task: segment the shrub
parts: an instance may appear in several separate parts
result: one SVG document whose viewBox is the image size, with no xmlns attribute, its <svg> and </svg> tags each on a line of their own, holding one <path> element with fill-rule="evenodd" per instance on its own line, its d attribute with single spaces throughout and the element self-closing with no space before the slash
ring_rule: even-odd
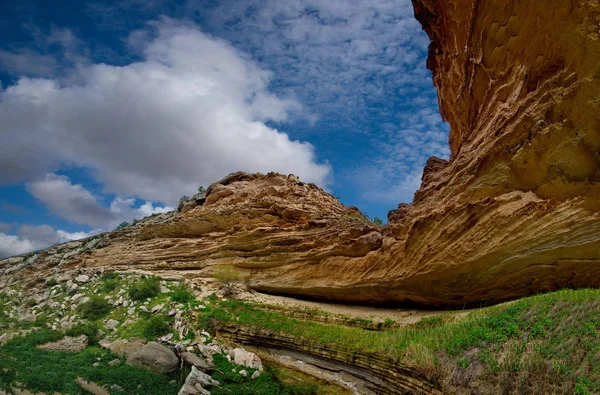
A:
<svg viewBox="0 0 600 395">
<path fill-rule="evenodd" d="M 107 272 L 102 275 L 101 279 L 103 283 L 100 290 L 106 293 L 110 292 L 117 288 L 120 284 L 119 280 L 120 278 L 119 274 L 112 272 Z"/>
<path fill-rule="evenodd" d="M 172 297 L 173 301 L 181 303 L 186 303 L 191 301 L 195 299 L 194 295 L 186 284 L 182 283 L 174 289 L 172 293 Z"/>
<path fill-rule="evenodd" d="M 104 272 L 100 279 L 103 281 L 112 280 L 116 280 L 120 279 L 120 275 L 118 273 L 114 272 Z"/>
<path fill-rule="evenodd" d="M 118 230 L 126 228 L 126 227 L 130 225 L 129 224 L 128 222 L 123 222 L 119 224 L 115 229 L 115 231 Z"/>
<path fill-rule="evenodd" d="M 88 337 L 90 345 L 96 345 L 100 340 L 99 332 L 100 328 L 98 324 L 93 322 L 87 322 L 85 323 L 81 323 L 74 326 L 70 329 L 66 331 L 66 335 L 74 337 L 82 335 L 86 335 Z"/>
<path fill-rule="evenodd" d="M 58 284 L 57 280 L 54 278 L 50 278 L 45 282 L 46 286 L 51 287 L 52 287 Z"/>
<path fill-rule="evenodd" d="M 169 325 L 169 320 L 167 316 L 161 315 L 154 315 L 146 321 L 142 330 L 143 335 L 149 340 L 155 339 L 160 336 L 167 334 L 170 330 Z"/>
<path fill-rule="evenodd" d="M 145 299 L 150 298 L 157 296 L 160 292 L 160 278 L 155 276 L 147 278 L 142 278 L 135 283 L 129 290 L 128 295 L 134 300 L 140 301 Z"/>
<path fill-rule="evenodd" d="M 79 307 L 79 311 L 85 319 L 94 320 L 100 319 L 106 315 L 111 311 L 112 307 L 106 300 L 98 296 L 92 296 L 89 301 L 85 302 Z"/>
<path fill-rule="evenodd" d="M 239 275 L 232 266 L 220 266 L 216 268 L 213 274 L 214 278 L 222 284 L 224 291 L 224 295 L 227 296 L 232 295 L 235 291 L 234 286 L 240 279 Z"/>
</svg>

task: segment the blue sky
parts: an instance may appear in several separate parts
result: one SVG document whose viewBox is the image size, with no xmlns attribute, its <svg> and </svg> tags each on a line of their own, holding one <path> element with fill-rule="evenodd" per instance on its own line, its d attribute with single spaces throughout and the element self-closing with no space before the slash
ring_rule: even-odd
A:
<svg viewBox="0 0 600 395">
<path fill-rule="evenodd" d="M 351 0 L 245 0 L 207 1 L 126 0 L 113 2 L 95 1 L 43 1 L 3 2 L 0 8 L 0 256 L 18 254 L 113 228 L 121 222 L 172 209 L 183 195 L 192 195 L 198 185 L 207 185 L 236 170 L 293 173 L 330 191 L 348 205 L 355 205 L 372 217 L 383 217 L 400 202 L 409 202 L 419 185 L 422 169 L 428 156 L 448 157 L 447 126 L 440 117 L 430 73 L 425 67 L 428 39 L 414 19 L 410 0 L 360 2 Z"/>
</svg>

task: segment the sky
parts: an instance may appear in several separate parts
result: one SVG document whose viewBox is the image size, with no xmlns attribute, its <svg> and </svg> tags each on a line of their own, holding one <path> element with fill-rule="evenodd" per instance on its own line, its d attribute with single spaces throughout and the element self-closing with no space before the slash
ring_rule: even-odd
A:
<svg viewBox="0 0 600 395">
<path fill-rule="evenodd" d="M 182 195 L 193 195 L 200 185 L 207 186 L 234 171 L 292 173 L 327 190 L 347 205 L 357 206 L 369 216 L 385 219 L 388 211 L 412 200 L 428 156 L 449 157 L 448 128 L 439 115 L 436 92 L 425 64 L 429 40 L 414 17 L 411 0 L 191 0 L 176 2 L 165 0 L 72 1 L 67 0 L 0 2 L 0 258 L 24 253 L 116 228 L 119 224 L 174 209 Z"/>
</svg>

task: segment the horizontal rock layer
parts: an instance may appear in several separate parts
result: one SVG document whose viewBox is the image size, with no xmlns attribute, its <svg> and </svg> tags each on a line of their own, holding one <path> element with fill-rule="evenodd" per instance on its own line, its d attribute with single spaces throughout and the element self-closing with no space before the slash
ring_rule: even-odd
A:
<svg viewBox="0 0 600 395">
<path fill-rule="evenodd" d="M 193 276 L 210 276 L 219 265 L 232 265 L 253 289 L 330 300 L 369 303 L 411 303 L 428 306 L 475 306 L 566 287 L 600 286 L 600 1 L 466 0 L 413 0 L 416 16 L 432 40 L 427 63 L 437 87 L 442 115 L 450 124 L 451 160 L 429 159 L 413 204 L 403 204 L 389 214 L 389 224 L 383 228 L 369 222 L 358 210 L 342 206 L 333 196 L 292 176 L 236 173 L 210 186 L 206 192 L 180 204 L 179 212 L 154 216 L 126 228 L 88 240 L 55 247 L 37 255 L 0 261 L 0 286 L 14 275 L 42 279 L 57 270 L 91 267 L 167 271 Z"/>
<path fill-rule="evenodd" d="M 359 393 L 392 394 L 422 394 L 441 395 L 442 393 L 435 384 L 431 383 L 413 368 L 404 365 L 398 360 L 377 354 L 362 353 L 332 348 L 324 344 L 306 342 L 285 334 L 234 326 L 227 326 L 220 329 L 219 333 L 231 341 L 241 344 L 257 346 L 264 350 L 277 350 L 277 352 L 292 351 L 296 358 L 355 378 L 363 383 L 364 389 Z"/>
</svg>

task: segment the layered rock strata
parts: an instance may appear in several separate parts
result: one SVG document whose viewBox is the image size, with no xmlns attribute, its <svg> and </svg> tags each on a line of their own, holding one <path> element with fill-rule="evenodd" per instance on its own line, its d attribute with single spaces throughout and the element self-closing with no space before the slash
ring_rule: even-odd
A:
<svg viewBox="0 0 600 395">
<path fill-rule="evenodd" d="M 135 225 L 91 240 L 56 247 L 31 257 L 0 261 L 6 283 L 11 275 L 42 277 L 62 268 L 95 267 L 173 271 L 191 276 L 210 276 L 219 265 L 231 265 L 252 288 L 262 291 L 340 301 L 368 303 L 411 303 L 428 306 L 476 306 L 565 287 L 600 286 L 600 1 L 466 0 L 413 0 L 416 16 L 431 39 L 428 62 L 439 97 L 441 112 L 450 125 L 451 160 L 429 159 L 413 203 L 392 211 L 385 229 L 369 222 L 356 209 L 344 207 L 331 195 L 292 176 L 235 173 L 208 188 L 206 193 L 182 204 L 179 212 L 151 217 Z"/>
</svg>

